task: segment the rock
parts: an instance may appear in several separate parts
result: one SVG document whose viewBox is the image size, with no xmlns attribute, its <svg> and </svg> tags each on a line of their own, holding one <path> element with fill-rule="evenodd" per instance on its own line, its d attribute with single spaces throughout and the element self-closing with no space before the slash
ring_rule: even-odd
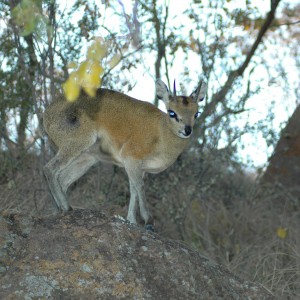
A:
<svg viewBox="0 0 300 300">
<path fill-rule="evenodd" d="M 293 114 L 290 118 L 282 132 L 279 140 L 270 159 L 266 170 L 261 180 L 262 183 L 272 183 L 277 182 L 281 184 L 287 188 L 292 188 L 295 193 L 295 197 L 299 198 L 300 194 L 299 184 L 300 168 L 300 104 L 295 110 Z"/>
<path fill-rule="evenodd" d="M 0 299 L 156 299 L 276 299 L 259 284 L 245 281 L 232 274 L 225 268 L 210 261 L 196 252 L 177 242 L 164 239 L 158 235 L 128 223 L 117 217 L 109 217 L 103 213 L 87 210 L 76 210 L 63 214 L 59 214 L 40 218 L 23 216 L 19 214 L 2 213 L 0 217 L 0 271 L 1 275 L 0 284 Z"/>
<path fill-rule="evenodd" d="M 265 200 L 268 198 L 272 200 L 271 209 L 277 208 L 281 213 L 283 208 L 285 212 L 290 211 L 298 211 L 300 206 L 300 189 L 299 185 L 300 169 L 300 106 L 299 104 L 288 121 L 286 127 L 282 130 L 280 138 L 269 161 L 267 168 L 260 181 L 257 197 Z"/>
</svg>

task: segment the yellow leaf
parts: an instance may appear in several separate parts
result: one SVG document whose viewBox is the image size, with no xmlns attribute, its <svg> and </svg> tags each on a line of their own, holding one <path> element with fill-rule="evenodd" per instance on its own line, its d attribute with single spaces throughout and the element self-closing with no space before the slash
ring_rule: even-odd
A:
<svg viewBox="0 0 300 300">
<path fill-rule="evenodd" d="M 107 54 L 107 47 L 104 40 L 100 38 L 96 38 L 92 45 L 88 48 L 87 55 L 87 59 L 79 65 L 78 69 L 72 73 L 69 79 L 64 83 L 63 88 L 65 92 L 66 98 L 70 101 L 75 101 L 79 95 L 81 87 L 83 88 L 86 93 L 92 97 L 96 96 L 96 91 L 101 85 L 102 77 L 104 73 L 104 69 L 100 62 Z M 112 68 L 118 64 L 120 60 L 120 54 L 115 54 L 109 63 L 111 68 Z M 68 66 L 68 68 L 76 68 L 77 66 L 75 62 L 71 62 Z"/>
<path fill-rule="evenodd" d="M 115 67 L 120 61 L 121 57 L 120 54 L 116 53 L 118 54 L 115 54 L 112 58 L 109 63 L 109 65 L 111 69 Z"/>
<path fill-rule="evenodd" d="M 249 31 L 251 28 L 249 24 L 245 24 L 244 26 L 244 30 Z"/>
<path fill-rule="evenodd" d="M 91 61 L 86 61 L 80 67 L 78 71 L 79 78 L 80 84 L 84 87 L 88 87 L 97 88 L 100 86 L 101 80 L 101 75 L 103 74 L 104 70 L 101 65 L 95 62 Z"/>
<path fill-rule="evenodd" d="M 89 73 L 89 82 L 91 85 L 95 87 L 99 87 L 100 83 L 100 76 L 103 74 L 104 70 L 99 64 L 94 63 L 90 68 Z"/>
<path fill-rule="evenodd" d="M 70 62 L 67 66 L 68 69 L 76 69 L 78 66 L 76 62 L 72 61 L 73 62 Z"/>
<path fill-rule="evenodd" d="M 78 97 L 80 93 L 80 85 L 78 84 L 78 80 L 76 75 L 73 73 L 72 73 L 69 78 L 63 85 L 63 89 L 66 97 L 68 101 L 72 102 L 76 100 Z"/>
<path fill-rule="evenodd" d="M 285 239 L 287 236 L 287 229 L 280 227 L 278 228 L 277 228 L 276 232 L 278 237 L 282 239 Z"/>
<path fill-rule="evenodd" d="M 94 41 L 92 45 L 88 48 L 87 54 L 87 58 L 90 59 L 95 60 L 99 60 L 99 61 L 105 57 L 107 53 L 107 48 L 103 41 L 101 39 L 99 40 Z"/>
<path fill-rule="evenodd" d="M 190 46 L 191 50 L 196 51 L 197 49 L 197 45 L 195 41 L 192 41 L 190 44 Z"/>
<path fill-rule="evenodd" d="M 84 79 L 89 68 L 89 61 L 85 60 L 87 61 L 82 62 L 79 67 L 77 73 L 79 80 L 79 81 L 84 80 Z"/>
<path fill-rule="evenodd" d="M 96 88 L 89 87 L 85 86 L 87 87 L 83 87 L 84 91 L 91 97 L 95 97 L 96 93 L 97 88 L 96 90 Z"/>
</svg>

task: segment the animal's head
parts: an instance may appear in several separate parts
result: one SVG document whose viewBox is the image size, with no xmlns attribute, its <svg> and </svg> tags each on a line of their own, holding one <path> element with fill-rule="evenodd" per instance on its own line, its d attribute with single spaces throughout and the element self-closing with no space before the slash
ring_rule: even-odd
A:
<svg viewBox="0 0 300 300">
<path fill-rule="evenodd" d="M 202 80 L 196 90 L 189 96 L 177 96 L 176 89 L 175 80 L 174 83 L 173 93 L 170 92 L 164 82 L 160 80 L 156 80 L 156 94 L 157 98 L 163 100 L 166 106 L 168 114 L 168 124 L 174 134 L 181 138 L 188 138 L 191 136 L 194 124 L 199 115 L 198 108 L 198 103 L 204 99 L 206 92 L 206 83 Z"/>
</svg>

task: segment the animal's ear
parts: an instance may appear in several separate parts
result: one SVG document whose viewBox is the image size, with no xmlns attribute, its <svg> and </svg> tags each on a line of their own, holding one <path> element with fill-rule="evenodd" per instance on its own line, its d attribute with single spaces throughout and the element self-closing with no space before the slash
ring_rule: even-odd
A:
<svg viewBox="0 0 300 300">
<path fill-rule="evenodd" d="M 156 97 L 159 99 L 164 101 L 166 105 L 168 102 L 169 104 L 170 99 L 169 96 L 170 94 L 168 89 L 164 82 L 162 80 L 158 79 L 156 82 Z"/>
<path fill-rule="evenodd" d="M 203 80 L 201 80 L 198 87 L 197 88 L 190 96 L 191 97 L 192 97 L 195 102 L 198 102 L 203 101 L 204 98 L 206 94 L 207 86 L 206 82 Z"/>
</svg>

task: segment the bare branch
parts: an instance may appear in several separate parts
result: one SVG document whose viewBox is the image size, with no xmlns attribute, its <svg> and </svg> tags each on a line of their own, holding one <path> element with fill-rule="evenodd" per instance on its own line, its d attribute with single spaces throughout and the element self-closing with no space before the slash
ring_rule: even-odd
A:
<svg viewBox="0 0 300 300">
<path fill-rule="evenodd" d="M 271 9 L 266 18 L 266 19 L 259 32 L 256 39 L 241 66 L 235 70 L 231 71 L 228 76 L 227 80 L 223 87 L 216 93 L 212 97 L 211 101 L 207 104 L 203 112 L 200 117 L 200 122 L 203 122 L 207 116 L 211 115 L 214 110 L 216 106 L 219 102 L 223 101 L 235 81 L 238 77 L 242 76 L 245 70 L 249 64 L 253 56 L 264 36 L 267 31 L 271 25 L 275 17 L 275 13 L 278 6 L 280 0 L 272 1 Z"/>
<path fill-rule="evenodd" d="M 290 26 L 295 25 L 300 23 L 300 20 L 298 20 L 298 21 L 286 23 L 278 24 L 272 24 L 271 27 L 287 26 Z"/>
</svg>

